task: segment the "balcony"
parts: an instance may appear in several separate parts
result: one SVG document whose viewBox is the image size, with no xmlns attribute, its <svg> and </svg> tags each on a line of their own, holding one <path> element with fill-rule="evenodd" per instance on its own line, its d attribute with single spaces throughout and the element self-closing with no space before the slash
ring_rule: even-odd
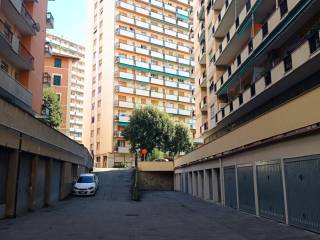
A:
<svg viewBox="0 0 320 240">
<path fill-rule="evenodd" d="M 9 74 L 1 69 L 0 70 L 0 96 L 5 99 L 6 99 L 13 104 L 14 104 L 28 111 L 31 111 L 32 105 L 32 94 L 25 88 L 16 80 L 10 76 L 9 75 Z"/>
<path fill-rule="evenodd" d="M 116 16 L 116 20 L 122 22 L 133 25 L 135 24 L 135 20 L 132 18 L 122 15 L 121 16 L 120 14 Z"/>
<path fill-rule="evenodd" d="M 23 3 L 23 1 L 3 0 L 2 0 L 1 5 L 3 12 L 6 16 L 10 23 L 14 25 L 23 35 L 35 35 L 40 29 L 39 24 L 34 21 L 34 20 L 28 11 L 25 7 Z"/>
<path fill-rule="evenodd" d="M 206 88 L 207 87 L 206 76 L 205 71 L 200 78 L 199 81 L 199 86 L 203 88 Z"/>
<path fill-rule="evenodd" d="M 149 83 L 150 81 L 150 77 L 142 75 L 136 75 L 136 80 L 142 82 Z"/>
<path fill-rule="evenodd" d="M 150 43 L 157 45 L 163 46 L 164 42 L 163 44 L 163 40 L 158 39 L 154 38 L 151 37 L 150 39 Z"/>
<path fill-rule="evenodd" d="M 133 52 L 134 50 L 134 46 L 122 43 L 116 43 L 116 47 L 121 49 L 124 50 Z"/>
<path fill-rule="evenodd" d="M 176 37 L 177 36 L 177 32 L 169 29 L 164 29 L 164 33 L 171 36 Z"/>
<path fill-rule="evenodd" d="M 186 11 L 182 9 L 177 8 L 177 14 L 178 14 L 188 17 L 189 15 L 188 11 Z"/>
<path fill-rule="evenodd" d="M 169 107 L 166 107 L 165 109 L 167 113 L 172 114 L 178 114 L 178 109 Z"/>
<path fill-rule="evenodd" d="M 165 97 L 167 100 L 177 101 L 178 100 L 178 96 L 176 95 L 174 95 L 166 94 Z"/>
<path fill-rule="evenodd" d="M 141 14 L 149 16 L 149 11 L 143 8 L 141 8 L 137 6 L 135 8 L 136 12 L 140 13 Z"/>
<path fill-rule="evenodd" d="M 49 29 L 53 29 L 54 27 L 54 18 L 51 12 L 49 12 L 47 13 L 46 22 L 46 28 Z"/>
<path fill-rule="evenodd" d="M 161 8 L 163 7 L 163 3 L 160 1 L 154 0 L 150 0 L 150 3 L 155 6 Z"/>
<path fill-rule="evenodd" d="M 169 61 L 176 62 L 177 62 L 177 57 L 169 55 L 164 55 L 164 59 Z"/>
<path fill-rule="evenodd" d="M 205 122 L 200 128 L 200 130 L 201 134 L 202 134 L 208 130 L 208 122 Z"/>
<path fill-rule="evenodd" d="M 140 68 L 149 69 L 149 63 L 137 61 L 135 61 L 135 66 Z"/>
<path fill-rule="evenodd" d="M 174 12 L 176 12 L 176 8 L 175 7 L 168 4 L 164 3 L 164 8 L 167 10 Z"/>
<path fill-rule="evenodd" d="M 178 109 L 178 114 L 180 115 L 187 116 L 191 116 L 191 111 L 190 110 L 182 109 Z"/>
<path fill-rule="evenodd" d="M 189 29 L 189 24 L 185 22 L 177 20 L 177 25 L 181 27 Z"/>
<path fill-rule="evenodd" d="M 289 31 L 297 27 L 298 23 L 294 26 L 289 24 L 289 27 L 284 27 L 285 23 L 291 22 L 291 17 L 287 17 L 289 14 L 281 16 L 281 7 L 275 9 L 273 13 L 268 15 L 269 17 L 260 30 L 249 43 L 246 47 L 244 47 L 238 56 L 232 61 L 227 70 L 223 75 L 224 81 L 218 82 L 216 87 L 218 95 L 224 94 L 226 90 L 225 86 L 230 83 L 235 81 L 237 76 L 239 72 L 244 66 L 248 65 L 247 63 L 254 58 L 256 62 L 258 57 L 261 58 L 261 54 L 258 50 L 266 46 L 271 47 L 274 42 L 275 34 L 280 40 L 285 35 L 279 36 L 282 31 L 283 30 Z M 288 7 L 288 12 L 292 11 L 293 9 L 297 9 L 298 1 L 291 1 Z M 305 8 L 307 3 L 303 3 L 298 7 L 301 9 Z M 277 28 L 277 26 L 281 26 L 282 30 Z M 307 12 L 303 14 L 309 14 Z M 304 21 L 302 21 L 298 24 L 300 24 Z"/>
<path fill-rule="evenodd" d="M 149 55 L 150 53 L 151 52 L 147 49 L 138 47 L 135 47 L 135 52 L 141 54 L 145 55 Z"/>
<path fill-rule="evenodd" d="M 150 96 L 150 91 L 148 90 L 140 89 L 136 88 L 135 90 L 135 94 L 137 95 L 144 96 Z"/>
<path fill-rule="evenodd" d="M 148 29 L 150 28 L 150 24 L 142 21 L 136 20 L 135 19 L 136 26 Z"/>
<path fill-rule="evenodd" d="M 134 38 L 135 34 L 134 31 L 130 31 L 118 28 L 117 27 L 116 34 L 119 34 L 127 37 Z"/>
<path fill-rule="evenodd" d="M 165 47 L 173 49 L 177 49 L 177 44 L 165 41 L 164 44 Z"/>
<path fill-rule="evenodd" d="M 126 108 L 132 108 L 130 109 L 134 108 L 134 103 L 132 102 L 122 101 L 118 101 L 117 103 L 116 101 L 116 106 Z"/>
<path fill-rule="evenodd" d="M 180 51 L 188 53 L 190 52 L 190 49 L 189 48 L 184 46 L 178 45 L 177 49 Z"/>
<path fill-rule="evenodd" d="M 204 21 L 205 13 L 204 0 L 202 0 L 198 10 L 197 12 L 197 16 L 200 21 Z"/>
<path fill-rule="evenodd" d="M 222 127 L 249 113 L 260 106 L 280 95 L 292 87 L 303 82 L 318 71 L 316 65 L 317 66 L 320 59 L 320 33 L 319 31 L 309 37 L 309 39 L 298 45 L 298 47 L 289 55 L 280 60 L 279 63 L 269 70 L 265 72 L 260 77 L 254 84 L 245 89 L 235 98 L 219 111 L 216 115 L 216 122 L 217 126 Z"/>
<path fill-rule="evenodd" d="M 166 80 L 165 82 L 165 86 L 171 87 L 175 87 L 176 88 L 178 84 L 177 82 L 169 81 Z"/>
<path fill-rule="evenodd" d="M 191 97 L 179 96 L 178 101 L 180 102 L 191 103 L 191 99 L 193 99 Z"/>
<path fill-rule="evenodd" d="M 120 153 L 130 153 L 130 147 L 123 147 L 119 146 L 118 148 L 117 146 L 117 152 Z"/>
<path fill-rule="evenodd" d="M 151 24 L 150 29 L 157 32 L 162 33 L 164 32 L 163 28 L 158 26 L 154 25 Z"/>
<path fill-rule="evenodd" d="M 178 59 L 178 63 L 186 65 L 191 65 L 191 63 L 189 59 L 179 58 Z"/>
<path fill-rule="evenodd" d="M 125 115 L 119 115 L 118 117 L 118 121 L 121 122 L 126 123 L 130 122 L 130 117 Z"/>
<path fill-rule="evenodd" d="M 174 75 L 177 74 L 177 70 L 173 68 L 169 67 L 165 67 L 164 70 L 166 73 Z"/>
<path fill-rule="evenodd" d="M 151 64 L 151 69 L 155 71 L 161 72 L 165 71 L 163 69 L 163 66 L 162 66 Z"/>
<path fill-rule="evenodd" d="M 1 20 L 0 22 L 0 54 L 6 59 L 18 68 L 22 70 L 32 70 L 34 66 L 34 59 L 32 55 L 26 49 L 21 43 L 19 39 L 9 30 Z"/>
<path fill-rule="evenodd" d="M 115 90 L 116 92 L 125 93 L 132 94 L 134 93 L 134 89 L 129 87 L 119 86 L 115 86 Z"/>
<path fill-rule="evenodd" d="M 51 85 L 51 75 L 49 73 L 45 72 L 43 74 L 43 81 L 42 82 L 44 86 L 50 87 Z"/>
<path fill-rule="evenodd" d="M 239 14 L 242 9 L 245 5 L 247 0 L 236 0 L 238 1 L 232 0 L 227 0 L 223 6 L 218 16 L 218 20 L 216 22 L 214 27 L 215 31 L 213 34 L 215 38 L 216 37 L 223 38 L 227 33 L 230 28 L 234 22 L 235 19 Z"/>
<path fill-rule="evenodd" d="M 153 51 L 149 52 L 151 53 L 151 56 L 156 58 L 163 59 L 163 54 L 159 52 Z"/>
<path fill-rule="evenodd" d="M 150 41 L 150 37 L 140 34 L 136 33 L 136 39 L 143 41 L 148 42 Z"/>
<path fill-rule="evenodd" d="M 200 110 L 203 112 L 207 112 L 207 97 L 204 97 L 200 103 L 199 106 L 200 104 Z"/>
<path fill-rule="evenodd" d="M 164 96 L 163 93 L 152 91 L 151 92 L 151 97 L 163 99 Z"/>
<path fill-rule="evenodd" d="M 191 90 L 191 85 L 183 83 L 179 83 L 178 86 L 180 89 Z"/>
<path fill-rule="evenodd" d="M 154 12 L 150 12 L 150 16 L 153 18 L 160 20 L 164 20 L 162 19 L 164 18 L 162 14 L 159 14 Z"/>
<path fill-rule="evenodd" d="M 122 78 L 120 79 L 133 80 L 134 79 L 134 75 L 131 73 L 124 72 L 120 72 L 118 75 L 118 77 Z"/>
<path fill-rule="evenodd" d="M 44 52 L 46 57 L 51 57 L 53 52 L 52 44 L 50 42 L 46 41 L 44 47 Z"/>
</svg>

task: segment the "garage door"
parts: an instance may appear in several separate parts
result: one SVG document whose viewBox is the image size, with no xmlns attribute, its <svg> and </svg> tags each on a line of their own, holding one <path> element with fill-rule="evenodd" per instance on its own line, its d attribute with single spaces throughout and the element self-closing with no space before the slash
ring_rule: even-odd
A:
<svg viewBox="0 0 320 240">
<path fill-rule="evenodd" d="M 274 161 L 261 164 L 257 164 L 257 182 L 259 202 L 259 209 L 260 215 L 269 218 L 274 219 L 278 221 L 284 222 L 285 220 L 284 200 L 281 167 L 280 161 Z"/>
<path fill-rule="evenodd" d="M 41 208 L 44 206 L 45 192 L 45 164 L 46 164 L 45 160 L 41 159 L 38 160 L 37 172 L 36 183 L 37 183 L 36 188 L 36 206 L 37 208 Z"/>
<path fill-rule="evenodd" d="M 50 201 L 51 203 L 57 201 L 59 201 L 60 197 L 60 192 L 61 174 L 61 163 L 60 161 L 56 161 L 54 160 L 52 164 L 52 171 L 51 188 L 51 197 Z"/>
<path fill-rule="evenodd" d="M 235 168 L 233 165 L 232 167 L 228 167 L 224 168 L 224 174 L 225 200 L 225 205 L 233 208 L 237 208 L 237 202 L 236 183 Z"/>
<path fill-rule="evenodd" d="M 239 202 L 239 208 L 244 211 L 251 213 L 255 213 L 255 196 L 254 192 L 253 171 L 253 167 L 251 166 L 247 166 L 245 167 L 239 167 L 237 170 L 238 178 L 238 182 Z"/>
<path fill-rule="evenodd" d="M 17 207 L 16 212 L 18 215 L 28 211 L 29 191 L 31 172 L 31 163 L 32 157 L 26 154 L 22 153 L 20 156 L 19 179 L 18 183 L 17 200 Z"/>
<path fill-rule="evenodd" d="M 7 174 L 8 168 L 8 153 L 5 148 L 0 147 L 0 218 L 3 218 L 5 214 L 6 195 Z"/>
<path fill-rule="evenodd" d="M 287 193 L 289 222 L 290 224 L 306 228 L 315 231 L 320 232 L 320 206 L 319 202 L 320 196 L 320 155 L 317 156 L 285 160 L 284 162 L 285 168 L 286 185 Z"/>
</svg>

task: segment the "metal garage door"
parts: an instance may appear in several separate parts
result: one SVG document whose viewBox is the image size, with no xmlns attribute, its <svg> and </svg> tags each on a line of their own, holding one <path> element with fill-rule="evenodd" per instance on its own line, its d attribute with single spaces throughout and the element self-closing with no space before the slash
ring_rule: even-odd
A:
<svg viewBox="0 0 320 240">
<path fill-rule="evenodd" d="M 320 155 L 312 157 L 304 158 L 305 159 L 300 158 L 287 160 L 284 162 L 285 168 L 285 172 L 287 193 L 288 205 L 289 223 L 293 225 L 299 226 L 316 231 L 320 232 L 320 206 L 319 202 L 320 196 Z"/>
<path fill-rule="evenodd" d="M 7 173 L 8 171 L 8 160 L 9 156 L 7 151 L 4 148 L 0 147 L 0 218 L 3 218 L 5 214 L 6 195 Z"/>
<path fill-rule="evenodd" d="M 30 182 L 31 174 L 31 163 L 32 157 L 26 154 L 21 153 L 20 157 L 19 178 L 18 184 L 17 199 L 17 206 L 16 213 L 19 214 L 23 213 L 27 211 L 28 211 L 29 191 Z"/>
<path fill-rule="evenodd" d="M 39 159 L 38 162 L 37 170 L 36 185 L 36 206 L 37 208 L 41 208 L 44 206 L 45 192 L 45 164 L 46 164 L 45 160 L 41 159 Z"/>
<path fill-rule="evenodd" d="M 56 161 L 54 160 L 52 164 L 52 171 L 51 188 L 51 192 L 50 196 L 51 196 L 50 202 L 53 203 L 51 202 L 59 201 L 60 197 L 60 192 L 61 174 L 61 163 L 60 161 Z"/>
<path fill-rule="evenodd" d="M 244 167 L 240 167 L 237 169 L 238 179 L 238 183 L 239 203 L 239 209 L 252 213 L 255 213 L 255 196 L 254 192 L 253 171 L 253 167 L 251 166 L 248 166 Z"/>
<path fill-rule="evenodd" d="M 224 168 L 224 174 L 225 200 L 225 205 L 233 208 L 237 208 L 237 200 L 236 185 L 235 168 L 233 165 L 232 167 L 228 167 Z"/>
<path fill-rule="evenodd" d="M 257 165 L 257 180 L 259 203 L 259 207 L 260 215 L 269 218 L 284 222 L 285 220 L 284 200 L 281 167 L 280 161 L 273 161 Z"/>
</svg>

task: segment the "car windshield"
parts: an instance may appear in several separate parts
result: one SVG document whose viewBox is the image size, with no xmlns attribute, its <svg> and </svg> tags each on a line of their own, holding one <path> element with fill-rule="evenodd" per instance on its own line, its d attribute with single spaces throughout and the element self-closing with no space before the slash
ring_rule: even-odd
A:
<svg viewBox="0 0 320 240">
<path fill-rule="evenodd" d="M 77 183 L 93 183 L 93 177 L 91 176 L 80 176 L 77 181 Z"/>
</svg>

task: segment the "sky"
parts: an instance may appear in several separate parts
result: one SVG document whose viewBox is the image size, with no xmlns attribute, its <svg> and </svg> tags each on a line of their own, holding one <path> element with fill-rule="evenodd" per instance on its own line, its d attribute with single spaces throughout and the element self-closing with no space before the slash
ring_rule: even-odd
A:
<svg viewBox="0 0 320 240">
<path fill-rule="evenodd" d="M 65 37 L 78 43 L 84 45 L 86 44 L 87 13 L 86 9 L 88 0 L 57 0 L 53 1 L 49 1 L 48 11 L 52 13 L 54 18 L 54 29 L 48 31 L 57 35 Z"/>
</svg>

